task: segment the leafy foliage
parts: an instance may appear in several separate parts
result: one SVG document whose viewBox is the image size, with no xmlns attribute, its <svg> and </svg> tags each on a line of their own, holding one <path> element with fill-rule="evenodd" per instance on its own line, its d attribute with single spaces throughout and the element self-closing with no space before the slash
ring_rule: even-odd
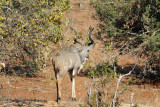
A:
<svg viewBox="0 0 160 107">
<path fill-rule="evenodd" d="M 93 67 L 89 68 L 88 76 L 89 78 L 93 78 L 93 76 L 98 76 L 96 77 L 104 76 L 108 76 L 114 74 L 115 72 L 112 68 L 110 64 L 108 63 L 103 63 L 102 65 L 98 66 L 91 68 Z M 113 76 L 113 78 L 114 78 L 114 77 Z"/>
<path fill-rule="evenodd" d="M 144 54 L 156 58 L 156 61 L 153 61 L 153 59 L 148 58 L 149 62 L 153 62 L 157 64 L 160 62 L 159 54 L 160 50 L 160 1 L 158 0 L 108 0 L 96 0 L 91 2 L 91 3 L 95 8 L 103 24 L 100 25 L 101 31 L 103 33 L 107 34 L 108 37 L 112 37 L 116 41 L 129 41 L 130 45 L 129 49 L 142 49 Z"/>
<path fill-rule="evenodd" d="M 16 0 L 2 0 L 0 3 L 0 39 L 2 47 L 6 49 L 5 52 L 1 47 L 1 60 L 3 61 L 6 59 L 4 54 L 6 54 L 6 58 L 9 51 L 10 52 L 12 53 L 9 54 L 14 54 L 13 56 L 17 55 L 15 58 L 11 57 L 16 61 L 13 63 L 17 63 L 17 58 L 23 62 L 23 64 L 33 68 L 36 66 L 36 68 L 39 68 L 42 64 L 44 59 L 43 58 L 43 54 L 42 50 L 51 42 L 52 43 L 56 43 L 58 40 L 63 39 L 62 27 L 60 27 L 61 23 L 61 19 L 63 18 L 63 12 L 68 11 L 71 9 L 69 0 Z M 7 58 L 7 59 L 10 63 L 12 59 L 8 58 Z M 15 52 L 11 52 L 13 49 Z"/>
</svg>

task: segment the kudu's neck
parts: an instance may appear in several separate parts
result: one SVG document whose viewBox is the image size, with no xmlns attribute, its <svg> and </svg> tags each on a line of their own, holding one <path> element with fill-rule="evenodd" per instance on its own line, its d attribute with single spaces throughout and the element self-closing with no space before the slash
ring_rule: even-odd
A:
<svg viewBox="0 0 160 107">
<path fill-rule="evenodd" d="M 83 52 L 81 52 L 79 53 L 81 62 L 82 64 L 86 59 L 87 58 Z"/>
</svg>

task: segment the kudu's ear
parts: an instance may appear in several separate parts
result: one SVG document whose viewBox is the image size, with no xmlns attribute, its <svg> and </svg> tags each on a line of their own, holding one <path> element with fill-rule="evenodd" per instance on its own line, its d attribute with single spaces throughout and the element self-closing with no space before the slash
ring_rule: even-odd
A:
<svg viewBox="0 0 160 107">
<path fill-rule="evenodd" d="M 92 44 L 87 47 L 89 47 L 89 51 L 90 50 L 94 49 L 95 45 L 96 44 Z"/>
<path fill-rule="evenodd" d="M 71 45 L 68 47 L 68 51 L 71 52 L 76 53 L 82 51 L 82 48 L 77 45 Z"/>
</svg>

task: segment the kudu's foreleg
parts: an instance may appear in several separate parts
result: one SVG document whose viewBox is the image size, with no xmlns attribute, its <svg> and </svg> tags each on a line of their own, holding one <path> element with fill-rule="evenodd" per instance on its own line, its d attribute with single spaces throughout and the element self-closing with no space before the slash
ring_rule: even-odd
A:
<svg viewBox="0 0 160 107">
<path fill-rule="evenodd" d="M 73 77 L 72 80 L 72 100 L 75 101 L 76 100 L 75 87 L 75 77 Z"/>
<path fill-rule="evenodd" d="M 77 69 L 73 69 L 72 76 L 72 100 L 75 101 L 76 99 L 75 86 L 75 77 L 77 73 L 78 69 L 76 68 Z"/>
</svg>

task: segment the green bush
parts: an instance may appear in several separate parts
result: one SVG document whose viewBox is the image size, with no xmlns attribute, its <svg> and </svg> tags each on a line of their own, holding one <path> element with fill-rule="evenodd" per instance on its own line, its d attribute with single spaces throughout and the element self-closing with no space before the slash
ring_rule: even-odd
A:
<svg viewBox="0 0 160 107">
<path fill-rule="evenodd" d="M 147 56 L 154 55 L 157 60 L 157 65 L 160 61 L 159 55 L 160 49 L 160 1 L 158 0 L 96 0 L 92 0 L 90 5 L 94 6 L 100 19 L 100 20 L 104 23 L 100 25 L 101 31 L 101 32 L 106 34 L 109 37 L 114 37 L 115 40 L 122 41 L 129 41 L 130 43 L 130 47 L 128 48 L 137 49 L 142 49 L 144 54 L 148 53 L 147 54 Z M 149 59 L 149 62 L 153 62 L 152 59 Z"/>
<path fill-rule="evenodd" d="M 63 29 L 61 26 L 61 20 L 63 17 L 63 13 L 70 10 L 70 4 L 69 0 L 2 0 L 0 3 L 0 41 L 4 41 L 2 42 L 3 50 L 1 46 L 1 60 L 5 60 L 4 56 L 7 56 L 8 51 L 15 50 L 15 52 L 11 52 L 12 55 L 18 54 L 18 56 L 14 57 L 16 63 L 18 58 L 24 63 L 22 64 L 26 64 L 30 67 L 35 67 L 35 66 L 39 68 L 42 65 L 43 61 L 43 53 L 42 51 L 44 47 L 48 46 L 49 43 L 56 43 L 58 40 L 63 39 L 63 35 L 62 31 Z M 6 59 L 10 62 L 10 57 Z M 13 48 L 12 49 L 9 47 L 13 46 Z M 4 48 L 6 48 L 5 50 L 4 52 Z M 27 62 L 29 61 L 30 63 Z"/>
<path fill-rule="evenodd" d="M 108 76 L 114 74 L 115 74 L 115 72 L 109 63 L 102 63 L 102 64 L 95 67 L 90 67 L 88 71 L 90 71 L 88 73 L 88 77 L 91 78 L 93 78 L 93 76 L 99 77 L 102 76 Z"/>
</svg>

